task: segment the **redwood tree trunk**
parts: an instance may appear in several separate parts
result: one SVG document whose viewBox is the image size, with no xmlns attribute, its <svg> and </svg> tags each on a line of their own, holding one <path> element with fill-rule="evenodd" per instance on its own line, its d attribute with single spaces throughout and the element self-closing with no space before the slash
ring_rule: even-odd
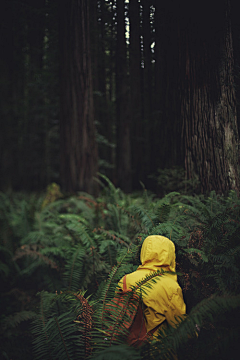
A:
<svg viewBox="0 0 240 360">
<path fill-rule="evenodd" d="M 97 122 L 97 130 L 100 135 L 98 145 L 99 162 L 100 172 L 111 178 L 112 176 L 112 161 L 113 157 L 112 155 L 113 147 L 109 144 L 113 143 L 113 124 L 112 117 L 110 114 L 109 87 L 109 64 L 108 54 L 109 50 L 108 45 L 109 44 L 108 33 L 110 27 L 109 22 L 109 9 L 105 0 L 95 1 L 97 0 L 91 0 L 91 28 L 92 32 L 91 41 L 91 52 L 94 63 L 93 70 L 93 80 L 94 102 L 95 118 Z"/>
<path fill-rule="evenodd" d="M 90 52 L 89 35 L 89 12 L 87 0 L 66 0 L 61 2 L 60 36 L 61 50 L 61 113 L 60 126 L 61 148 L 61 181 L 64 190 L 72 192 L 80 190 L 96 194 L 97 188 L 94 178 L 97 174 L 98 166 L 98 156 L 95 135 L 92 81 Z"/>
<path fill-rule="evenodd" d="M 152 137 L 151 148 L 152 152 L 151 161 L 152 172 L 156 172 L 157 169 L 169 168 L 181 164 L 182 159 L 181 146 L 181 119 L 179 115 L 180 103 L 179 105 L 178 72 L 178 36 L 177 19 L 179 14 L 172 2 L 165 2 L 164 5 L 160 2 L 156 2 L 154 18 L 155 20 L 155 40 L 154 55 L 155 59 L 154 88 L 154 112 L 153 121 L 151 129 Z"/>
<path fill-rule="evenodd" d="M 116 60 L 116 99 L 117 121 L 117 170 L 118 184 L 125 192 L 130 192 L 132 188 L 131 170 L 131 156 L 130 133 L 130 125 L 129 102 L 129 88 L 127 76 L 126 50 L 125 29 L 124 4 L 124 0 L 117 0 L 117 37 Z"/>
<path fill-rule="evenodd" d="M 133 171 L 133 179 L 135 188 L 139 186 L 139 180 L 143 181 L 144 163 L 143 165 L 144 150 L 144 146 L 145 136 L 143 136 L 142 110 L 142 106 L 141 71 L 141 62 L 140 17 L 140 5 L 138 0 L 131 0 L 129 3 L 129 12 L 130 34 L 129 59 L 130 64 L 130 85 L 131 117 L 131 121 L 132 127 L 131 131 L 132 149 Z"/>
<path fill-rule="evenodd" d="M 194 172 L 198 174 L 201 184 L 202 192 L 214 190 L 219 193 L 223 193 L 231 189 L 239 189 L 237 170 L 238 153 L 237 152 L 238 136 L 236 112 L 236 105 L 233 74 L 233 60 L 232 37 L 228 2 L 220 1 L 218 8 L 218 20 L 216 24 L 215 9 L 208 9 L 207 17 L 203 11 L 201 24 L 196 22 L 194 28 L 190 26 L 186 32 L 186 27 L 180 28 L 180 70 L 182 70 L 181 83 L 183 127 L 183 135 L 185 142 L 185 164 L 188 176 L 190 179 Z M 212 18 L 215 18 L 215 32 L 211 26 Z"/>
<path fill-rule="evenodd" d="M 28 173 L 29 177 L 24 179 L 25 185 L 28 188 L 44 188 L 47 184 L 47 167 L 46 165 L 48 162 L 45 145 L 47 136 L 47 118 L 40 113 L 42 112 L 38 110 L 44 108 L 44 95 L 41 86 L 32 86 L 32 84 L 38 84 L 43 74 L 44 51 L 45 21 L 45 14 L 46 8 L 45 6 L 46 0 L 38 0 L 34 1 L 28 0 L 27 2 L 29 9 L 27 28 L 28 28 L 27 36 L 29 47 L 29 61 L 28 88 L 24 90 L 27 94 L 27 104 L 25 130 L 27 130 L 26 137 L 28 146 L 24 149 L 24 161 L 23 165 L 24 173 Z"/>
<path fill-rule="evenodd" d="M 150 1 L 142 1 L 143 17 L 143 51 L 144 69 L 144 73 L 143 100 L 144 107 L 143 116 L 143 129 L 145 141 L 144 154 L 144 160 L 145 174 L 149 175 L 150 171 L 150 166 L 149 161 L 151 153 L 150 148 L 150 144 L 152 139 L 150 139 L 150 133 L 149 129 L 152 122 L 152 107 L 153 103 L 152 98 L 153 94 L 152 89 L 153 84 L 152 67 L 152 57 L 151 48 L 152 38 L 150 22 Z"/>
</svg>

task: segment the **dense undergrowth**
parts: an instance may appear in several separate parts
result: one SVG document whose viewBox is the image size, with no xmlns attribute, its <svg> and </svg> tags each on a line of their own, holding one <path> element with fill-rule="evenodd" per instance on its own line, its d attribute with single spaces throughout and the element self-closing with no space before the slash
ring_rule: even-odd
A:
<svg viewBox="0 0 240 360">
<path fill-rule="evenodd" d="M 82 192 L 65 198 L 56 186 L 50 187 L 46 195 L 16 193 L 12 194 L 0 193 L 0 264 L 1 282 L 0 313 L 1 329 L 1 359 L 123 359 L 162 359 L 171 357 L 169 349 L 176 351 L 179 359 L 236 359 L 240 332 L 238 317 L 240 306 L 240 200 L 232 190 L 227 196 L 218 196 L 213 192 L 208 196 L 193 196 L 172 192 L 160 199 L 145 190 L 140 194 L 124 194 L 103 176 L 102 193 L 98 199 Z M 137 350 L 124 344 L 124 329 L 115 317 L 106 315 L 105 306 L 111 302 L 118 281 L 125 274 L 135 270 L 139 264 L 139 253 L 142 242 L 150 234 L 167 235 L 176 245 L 178 280 L 182 288 L 189 316 L 175 329 L 169 329 L 166 337 L 160 341 L 150 343 Z M 120 336 L 114 337 L 108 332 L 115 327 L 119 328 Z M 197 323 L 201 332 L 195 337 Z"/>
</svg>

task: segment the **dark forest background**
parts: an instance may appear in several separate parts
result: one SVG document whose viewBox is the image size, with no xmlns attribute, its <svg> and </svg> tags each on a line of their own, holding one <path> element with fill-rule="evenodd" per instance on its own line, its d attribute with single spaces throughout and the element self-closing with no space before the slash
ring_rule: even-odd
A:
<svg viewBox="0 0 240 360">
<path fill-rule="evenodd" d="M 240 260 L 239 136 L 240 126 L 240 38 L 239 5 L 237 0 L 168 1 L 152 0 L 4 0 L 0 6 L 0 326 L 0 359 L 34 359 L 111 359 L 152 360 L 178 355 L 179 360 L 234 360 L 239 358 Z M 178 278 L 187 307 L 187 318 L 175 329 L 169 328 L 165 335 L 139 349 L 126 347 L 126 324 L 129 320 L 129 302 L 124 304 L 125 318 L 121 307 L 116 313 L 116 302 L 111 302 L 121 276 L 136 270 L 140 262 L 139 255 L 144 238 L 154 234 L 166 236 L 175 243 Z M 145 279 L 141 286 L 147 290 L 152 282 Z M 201 332 L 196 337 L 196 323 Z"/>
<path fill-rule="evenodd" d="M 173 177 L 188 184 L 193 192 L 207 192 L 213 190 L 221 194 L 231 189 L 239 190 L 239 87 L 240 35 L 237 0 L 220 0 L 216 7 L 213 1 L 194 2 L 190 1 L 122 0 L 62 0 L 7 0 L 1 4 L 1 17 L 0 126 L 0 190 L 43 190 L 51 182 L 60 183 L 61 189 L 70 193 L 81 190 L 94 194 L 98 194 L 97 176 L 98 172 L 106 175 L 115 185 L 128 192 L 146 187 L 162 195 L 163 190 L 159 178 L 168 180 Z"/>
</svg>

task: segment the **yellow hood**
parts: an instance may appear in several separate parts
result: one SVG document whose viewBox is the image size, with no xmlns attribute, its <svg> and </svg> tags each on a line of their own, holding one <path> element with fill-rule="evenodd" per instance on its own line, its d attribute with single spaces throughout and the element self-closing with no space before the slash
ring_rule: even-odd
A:
<svg viewBox="0 0 240 360">
<path fill-rule="evenodd" d="M 176 267 L 175 264 L 175 247 L 172 241 L 167 238 L 163 236 L 157 235 L 152 235 L 147 237 L 144 241 L 142 246 L 140 258 L 142 265 L 139 266 L 138 269 L 143 269 L 155 271 L 162 269 L 166 271 L 170 271 L 175 272 Z"/>
</svg>

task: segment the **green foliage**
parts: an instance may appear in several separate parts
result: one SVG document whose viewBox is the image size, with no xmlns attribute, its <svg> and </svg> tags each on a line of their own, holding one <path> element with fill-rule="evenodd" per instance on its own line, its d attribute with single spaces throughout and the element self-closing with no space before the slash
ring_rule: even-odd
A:
<svg viewBox="0 0 240 360">
<path fill-rule="evenodd" d="M 139 264 L 139 255 L 142 242 L 148 235 L 157 234 L 168 236 L 176 245 L 178 279 L 182 287 L 189 315 L 176 329 L 168 329 L 167 337 L 162 334 L 157 341 L 146 345 L 138 351 L 133 349 L 129 350 L 133 357 L 144 359 L 171 357 L 169 348 L 178 353 L 179 357 L 199 359 L 216 358 L 225 359 L 230 346 L 234 348 L 239 329 L 235 314 L 239 309 L 239 285 L 240 249 L 239 244 L 240 222 L 240 202 L 235 192 L 231 192 L 225 197 L 216 195 L 213 191 L 208 197 L 183 195 L 178 192 L 172 192 L 159 199 L 144 189 L 141 195 L 131 194 L 127 195 L 115 187 L 105 176 L 101 176 L 102 192 L 100 197 L 96 199 L 85 193 L 52 201 L 42 207 L 44 196 L 20 194 L 1 194 L 0 211 L 1 233 L 0 256 L 0 266 L 2 290 L 0 301 L 1 341 L 4 345 L 1 354 L 3 358 L 14 358 L 17 351 L 26 359 L 45 359 L 49 358 L 66 359 L 98 359 L 110 357 L 114 359 L 128 351 L 128 347 L 124 345 L 126 334 L 124 323 L 127 318 L 121 317 L 116 309 L 109 314 L 105 309 L 113 306 L 112 302 L 118 282 L 125 274 L 134 271 Z M 119 336 L 115 337 L 109 330 L 116 328 Z M 197 323 L 200 327 L 200 335 L 195 337 Z M 208 355 L 210 343 L 214 344 L 211 355 Z M 148 287 L 142 284 L 143 296 Z M 39 297 L 34 296 L 39 291 Z M 29 326 L 32 320 L 31 332 Z M 33 348 L 29 345 L 33 341 Z"/>
<path fill-rule="evenodd" d="M 0 192 L 0 244 L 4 246 L 9 250 L 14 251 L 19 244 L 22 238 L 24 238 L 29 232 L 31 228 L 34 221 L 34 215 L 36 210 L 40 208 L 40 204 L 42 200 L 40 196 L 33 193 L 29 195 L 24 193 L 10 194 L 12 193 L 7 194 Z"/>
<path fill-rule="evenodd" d="M 32 332 L 34 336 L 33 346 L 36 359 L 50 359 L 54 358 L 59 359 L 71 359 L 84 358 L 85 356 L 86 347 L 84 334 L 81 335 L 78 323 L 73 321 L 79 317 L 83 310 L 86 311 L 84 304 L 81 300 L 83 298 L 82 294 L 74 295 L 70 293 L 55 295 L 44 292 L 40 293 L 40 309 L 39 314 L 33 324 L 32 328 Z M 74 306 L 70 305 L 74 302 Z"/>
<path fill-rule="evenodd" d="M 129 360 L 141 360 L 142 358 L 138 351 L 135 349 L 129 346 L 124 344 L 125 345 L 114 345 L 100 352 L 95 356 L 90 359 L 95 360 L 112 360 L 112 359 L 116 360 L 120 360 L 124 359 Z"/>
<path fill-rule="evenodd" d="M 158 169 L 158 175 L 152 175 L 151 177 L 158 183 L 159 191 L 165 195 L 175 190 L 185 194 L 189 193 L 193 193 L 200 194 L 200 182 L 197 175 L 194 173 L 191 179 L 187 179 L 185 170 L 182 167 L 176 166 L 175 167 L 162 169 Z"/>
<path fill-rule="evenodd" d="M 60 190 L 60 186 L 55 183 L 51 183 L 53 184 L 48 185 L 47 190 L 47 192 L 44 200 L 42 204 L 42 208 L 43 208 L 48 204 L 52 203 L 53 202 L 57 199 L 62 197 L 63 196 Z"/>
</svg>

